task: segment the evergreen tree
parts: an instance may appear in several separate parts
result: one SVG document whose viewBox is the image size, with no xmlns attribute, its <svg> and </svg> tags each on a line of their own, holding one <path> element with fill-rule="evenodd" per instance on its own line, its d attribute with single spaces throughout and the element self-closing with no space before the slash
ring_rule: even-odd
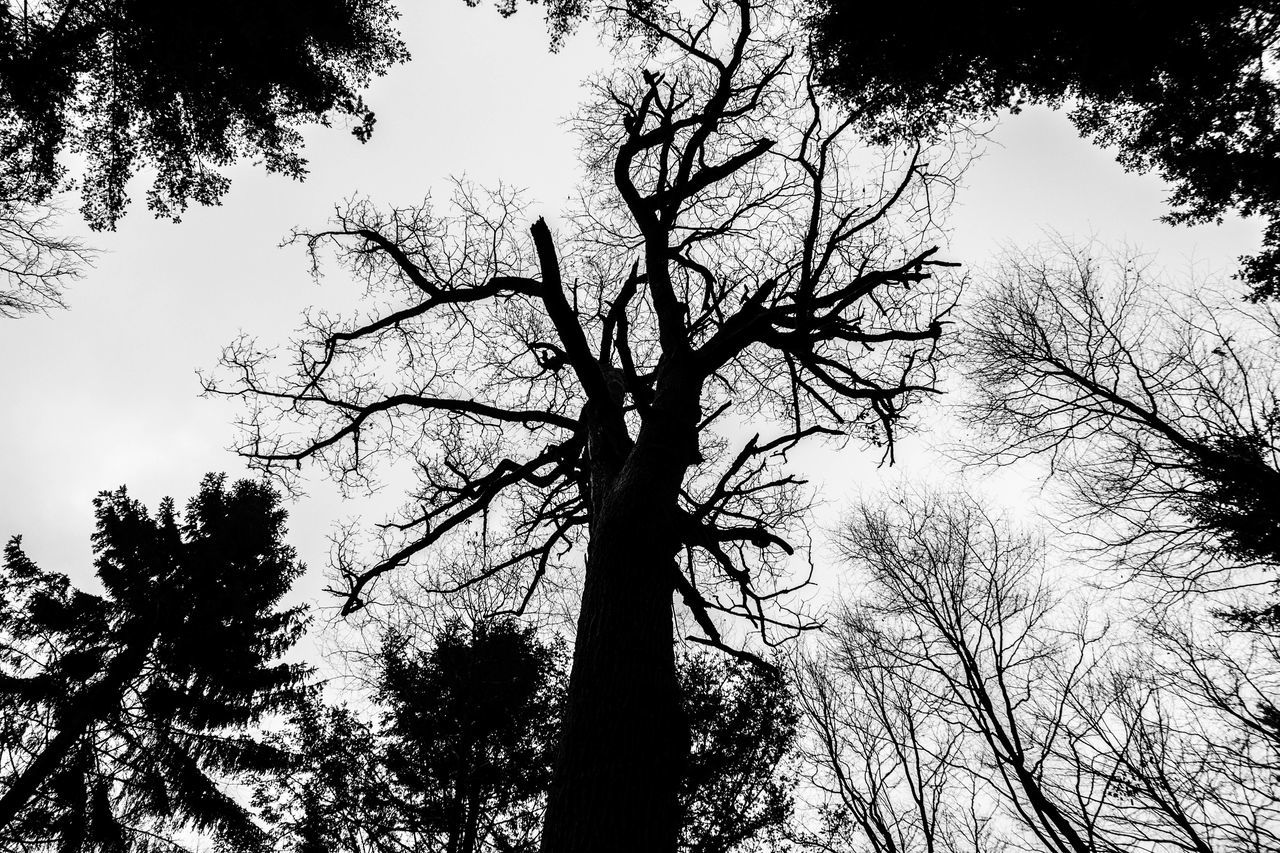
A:
<svg viewBox="0 0 1280 853">
<path fill-rule="evenodd" d="M 168 498 L 153 516 L 123 488 L 96 498 L 95 567 L 105 593 L 99 596 L 74 590 L 65 576 L 39 569 L 24 553 L 17 537 L 8 544 L 0 580 L 0 703 L 5 721 L 0 769 L 0 838 L 10 848 L 119 851 L 151 849 L 167 827 L 210 832 L 245 850 L 265 843 L 249 814 L 219 784 L 226 775 L 284 767 L 287 754 L 250 736 L 246 730 L 268 713 L 284 710 L 303 696 L 304 667 L 279 660 L 303 630 L 302 608 L 281 608 L 280 601 L 303 568 L 283 540 L 285 515 L 273 490 L 245 479 L 227 488 L 223 475 L 207 475 L 182 516 Z"/>
<path fill-rule="evenodd" d="M 1280 297 L 1280 98 L 1280 82 L 1274 72 L 1280 38 L 1280 2 L 1255 0 L 1178 5 L 1157 4 L 1144 0 L 1089 0 L 1070 5 L 1004 0 L 962 3 L 924 0 L 910 16 L 893 7 L 840 0 L 820 0 L 809 20 L 813 54 L 826 87 L 851 103 L 865 125 L 893 135 L 921 133 L 951 121 L 985 118 L 1026 103 L 1071 106 L 1071 118 L 1083 135 L 1114 149 L 1125 168 L 1156 172 L 1172 184 L 1170 222 L 1212 222 L 1230 211 L 1269 219 L 1261 253 L 1244 259 L 1241 278 L 1255 288 L 1255 297 Z"/>
<path fill-rule="evenodd" d="M 465 624 L 449 622 L 428 650 L 414 650 L 403 636 L 391 633 L 384 644 L 378 677 L 379 721 L 369 725 L 350 709 L 312 703 L 297 716 L 284 744 L 299 753 L 301 771 L 269 779 L 258 787 L 254 801 L 287 853 L 396 853 L 405 849 L 451 853 L 535 851 L 562 719 L 567 663 L 563 643 L 539 641 L 535 631 L 506 618 Z M 794 746 L 797 718 L 788 686 L 778 673 L 708 653 L 680 657 L 683 704 L 694 737 L 680 798 L 685 817 L 680 849 L 689 853 L 725 853 L 757 849 L 765 841 L 777 844 L 791 813 L 791 777 L 782 770 Z"/>
</svg>

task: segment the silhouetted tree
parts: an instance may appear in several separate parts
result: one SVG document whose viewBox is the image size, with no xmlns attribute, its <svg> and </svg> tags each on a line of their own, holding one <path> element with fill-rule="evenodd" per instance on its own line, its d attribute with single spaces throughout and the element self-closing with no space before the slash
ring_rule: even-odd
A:
<svg viewBox="0 0 1280 853">
<path fill-rule="evenodd" d="M 1031 836 L 1049 853 L 1090 853 L 1106 843 L 1089 808 L 1069 788 L 1063 789 L 1048 760 L 1063 733 L 1060 698 L 1071 693 L 1091 667 L 1090 637 L 1058 634 L 1050 618 L 1054 601 L 1043 582 L 1044 550 L 1034 536 L 1011 531 L 973 500 L 963 496 L 916 497 L 905 493 L 892 503 L 859 505 L 838 539 L 843 555 L 863 570 L 870 582 L 864 609 L 852 608 L 837 618 L 840 670 L 849 671 L 865 656 L 873 666 L 890 666 L 888 685 L 895 691 L 907 690 L 917 702 L 972 736 L 960 747 L 946 734 L 929 733 L 946 751 L 932 758 L 935 767 L 904 774 L 906 785 L 922 785 L 922 796 L 937 797 L 950 757 L 973 760 L 969 768 L 983 774 L 989 789 L 1007 803 Z M 916 804 L 914 820 L 925 838 L 956 831 L 954 814 L 941 825 L 928 827 L 940 807 Z M 870 722 L 893 740 L 910 727 L 920 713 L 894 714 L 886 730 L 879 718 Z M 858 686 L 875 701 L 893 699 L 869 675 Z M 889 747 L 931 754 L 929 744 L 907 741 Z M 892 834 L 883 834 L 882 850 L 894 849 Z M 880 822 L 860 820 L 876 832 Z M 842 761 L 839 750 L 829 756 Z"/>
<path fill-rule="evenodd" d="M 97 497 L 96 568 L 103 596 L 76 591 L 63 575 L 40 570 L 24 554 L 16 537 L 7 545 L 0 584 L 0 703 L 5 721 L 0 770 L 0 832 L 7 849 L 56 847 L 63 851 L 151 849 L 161 827 L 186 826 L 213 832 L 243 850 L 261 846 L 264 839 L 247 812 L 218 785 L 224 776 L 281 767 L 287 756 L 246 733 L 265 714 L 285 709 L 301 696 L 302 667 L 279 661 L 301 632 L 301 609 L 278 607 L 301 568 L 283 538 L 285 516 L 272 489 L 244 479 L 227 488 L 223 476 L 208 475 L 181 518 L 168 498 L 153 517 L 122 488 Z"/>
<path fill-rule="evenodd" d="M 155 169 L 146 203 L 157 216 L 178 219 L 190 202 L 215 205 L 230 186 L 224 169 L 247 157 L 273 172 L 300 179 L 306 172 L 300 125 L 348 120 L 361 141 L 368 139 L 375 118 L 360 96 L 370 79 L 408 57 L 393 26 L 397 13 L 387 0 L 322 0 L 178 4 L 142 0 L 3 0 L 0 4 L 0 318 L 62 307 L 62 286 L 83 273 L 89 255 L 77 240 L 56 236 L 55 192 L 75 186 L 82 197 L 81 213 L 92 229 L 113 229 L 128 205 L 127 183 L 140 169 Z M 78 174 L 69 172 L 64 154 L 79 156 Z"/>
<path fill-rule="evenodd" d="M 682 700 L 692 737 L 692 745 L 681 793 L 682 823 L 679 849 L 688 853 L 744 853 L 749 850 L 781 851 L 792 817 L 795 780 L 792 764 L 799 720 L 790 685 L 780 670 L 765 669 L 748 661 L 732 660 L 715 653 L 690 653 L 677 658 Z"/>
<path fill-rule="evenodd" d="M 527 570 L 530 597 L 550 570 L 586 555 L 561 754 L 549 797 L 543 850 L 675 850 L 680 826 L 679 787 L 689 750 L 674 662 L 672 596 L 678 594 L 709 644 L 723 646 L 717 617 L 746 616 L 770 644 L 811 623 L 776 610 L 793 567 L 785 559 L 804 544 L 806 505 L 783 456 L 803 438 L 820 435 L 891 441 L 909 404 L 932 390 L 938 343 L 951 297 L 925 285 L 940 263 L 923 243 L 947 163 L 926 164 L 922 150 L 873 155 L 871 172 L 858 172 L 850 119 L 826 112 L 798 55 L 792 8 L 740 0 L 705 4 L 689 19 L 677 11 L 616 11 L 624 67 L 647 66 L 598 80 L 577 122 L 591 184 L 583 208 L 557 237 L 541 218 L 522 235 L 525 213 L 511 193 L 459 193 L 454 216 L 437 216 L 428 205 L 382 211 L 363 201 L 344 208 L 331 229 L 299 235 L 314 252 L 328 247 L 370 290 L 379 307 L 352 319 L 315 313 L 296 349 L 296 373 L 277 381 L 269 352 L 244 339 L 224 352 L 230 384 L 208 381 L 209 392 L 242 396 L 253 406 L 241 452 L 283 476 L 312 459 L 349 485 L 366 484 L 381 460 L 407 458 L 418 477 L 404 516 L 381 528 L 380 553 L 367 560 L 347 543 L 336 552 L 349 612 L 361 606 L 375 578 L 406 565 L 418 567 L 453 538 L 468 534 L 485 541 L 486 562 L 470 581 Z M 768 425 L 774 436 L 742 438 L 745 423 Z"/>
<path fill-rule="evenodd" d="M 1015 0 L 961 3 L 932 0 L 913 6 L 914 15 L 903 15 L 899 9 L 840 0 L 821 0 L 809 22 L 821 82 L 856 108 L 867 124 L 891 135 L 926 132 L 951 121 L 987 117 L 1029 102 L 1057 106 L 1070 101 L 1072 122 L 1098 144 L 1115 147 L 1126 168 L 1157 172 L 1173 185 L 1169 222 L 1213 222 L 1229 211 L 1269 218 L 1262 253 L 1244 261 L 1241 277 L 1254 287 L 1255 298 L 1280 296 L 1280 179 L 1275 164 L 1280 155 L 1280 83 L 1273 72 L 1280 38 L 1280 3 L 1268 0 L 1158 7 L 1145 0 L 1093 1 L 1064 6 Z"/>
<path fill-rule="evenodd" d="M 112 228 L 128 204 L 124 185 L 140 166 L 156 168 L 147 204 L 157 215 L 178 216 L 190 201 L 212 204 L 225 192 L 229 180 L 218 171 L 246 155 L 258 159 L 271 171 L 298 177 L 304 173 L 298 124 L 348 116 L 356 120 L 355 135 L 366 139 L 374 120 L 359 94 L 369 80 L 406 56 L 393 27 L 395 12 L 385 0 L 325 0 L 301 4 L 279 0 L 182 6 L 146 0 L 6 2 L 0 4 L 0 150 L 5 187 L 32 202 L 42 202 L 60 186 L 66 172 L 58 156 L 68 148 L 85 156 L 81 185 L 84 217 L 94 228 Z"/>
<path fill-rule="evenodd" d="M 379 722 L 366 725 L 351 710 L 312 703 L 300 714 L 284 744 L 301 755 L 298 769 L 259 786 L 255 799 L 267 820 L 280 831 L 278 844 L 295 851 L 396 851 L 406 849 L 463 853 L 534 850 L 559 725 L 565 672 L 562 644 L 540 642 L 532 628 L 523 628 L 510 619 L 482 620 L 469 627 L 457 619 L 448 623 L 427 648 L 414 648 L 406 638 L 391 632 L 386 638 L 376 678 Z"/>
<path fill-rule="evenodd" d="M 311 703 L 298 717 L 284 744 L 302 757 L 296 770 L 260 785 L 254 799 L 285 849 L 296 851 L 398 851 L 406 848 L 466 853 L 536 849 L 562 715 L 567 663 L 560 642 L 545 643 L 510 619 L 480 620 L 469 628 L 456 620 L 447 624 L 429 649 L 413 650 L 405 637 L 391 634 L 384 646 L 377 694 L 380 722 L 365 725 L 352 710 Z M 687 815 L 679 849 L 697 853 L 738 852 L 780 837 L 791 814 L 791 780 L 785 766 L 794 745 L 796 714 L 785 682 L 779 674 L 704 653 L 680 657 L 681 696 L 694 734 L 693 753 L 680 795 Z"/>
<path fill-rule="evenodd" d="M 66 284 L 81 277 L 92 261 L 93 252 L 78 239 L 57 235 L 57 211 L 47 204 L 33 204 L 16 195 L 0 199 L 0 318 L 8 319 L 64 307 L 63 292 Z"/>
<path fill-rule="evenodd" d="M 1123 256 L 1105 264 L 1097 246 L 1063 247 L 1009 258 L 995 273 L 990 287 L 976 302 L 966 335 L 975 395 L 967 417 L 988 439 L 972 450 L 978 458 L 1003 462 L 1037 454 L 1049 457 L 1055 473 L 1068 479 L 1085 510 L 1121 527 L 1108 541 L 1130 567 L 1181 592 L 1244 562 L 1280 566 L 1280 473 L 1276 371 L 1280 364 L 1280 319 L 1266 306 L 1239 306 L 1227 296 L 1202 287 L 1200 296 L 1181 297 L 1153 278 L 1138 258 Z M 1264 628 L 1276 620 L 1275 606 L 1236 606 L 1234 617 L 1244 625 Z"/>
<path fill-rule="evenodd" d="M 388 637 L 382 676 L 381 699 L 389 709 L 385 761 L 396 786 L 404 816 L 399 825 L 414 835 L 440 838 L 439 850 L 475 853 L 486 838 L 493 849 L 533 849 L 536 827 L 551 770 L 551 754 L 559 722 L 562 687 L 558 647 L 538 642 L 532 628 L 522 628 L 511 621 L 478 622 L 469 629 L 456 622 L 449 626 L 427 654 L 411 655 L 403 638 Z"/>
<path fill-rule="evenodd" d="M 269 775 L 256 784 L 251 801 L 276 849 L 299 853 L 330 853 L 403 848 L 393 840 L 398 825 L 397 802 L 393 800 L 375 729 L 347 706 L 328 706 L 314 696 L 296 711 L 287 730 L 274 736 L 275 745 L 295 755 L 287 772 Z"/>
<path fill-rule="evenodd" d="M 1234 664 L 1235 679 L 1225 677 L 1222 655 L 1168 624 L 1138 625 L 1130 638 L 1107 638 L 1107 624 L 1063 603 L 1046 578 L 1044 548 L 1036 536 L 1013 530 L 969 497 L 901 497 L 892 505 L 862 505 L 842 533 L 842 547 L 865 574 L 858 598 L 837 613 L 826 653 L 805 668 L 799 691 L 819 778 L 839 805 L 833 830 L 852 829 L 875 851 L 1038 849 L 1053 853 L 1129 850 L 1262 851 L 1275 848 L 1279 814 L 1273 793 L 1277 746 L 1246 712 L 1249 704 L 1272 701 L 1280 684 L 1274 658 Z M 1219 688 L 1234 681 L 1234 693 Z"/>
<path fill-rule="evenodd" d="M 902 663 L 895 647 L 896 633 L 870 629 L 882 617 L 875 608 L 852 604 L 840 614 L 830 640 L 798 659 L 797 694 L 803 717 L 804 757 L 811 784 L 823 794 L 816 821 L 801 837 L 808 847 L 832 850 L 868 850 L 874 853 L 916 853 L 920 851 L 1001 851 L 1003 845 L 995 828 L 998 799 L 985 795 L 985 788 L 965 772 L 965 764 L 978 751 L 955 721 L 943 682 L 923 668 Z"/>
</svg>

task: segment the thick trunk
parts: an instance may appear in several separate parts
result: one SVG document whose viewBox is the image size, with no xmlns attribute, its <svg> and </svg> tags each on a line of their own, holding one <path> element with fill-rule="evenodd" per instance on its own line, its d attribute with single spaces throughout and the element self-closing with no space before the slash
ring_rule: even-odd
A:
<svg viewBox="0 0 1280 853">
<path fill-rule="evenodd" d="M 671 522 L 683 466 L 672 461 L 668 448 L 651 448 L 665 452 L 646 453 L 644 437 L 605 495 L 600 496 L 593 525 L 560 750 L 549 796 L 541 848 L 542 853 L 674 853 L 680 828 L 678 789 L 688 751 L 688 731 L 680 707 L 674 660 L 671 581 L 677 541 Z"/>
</svg>

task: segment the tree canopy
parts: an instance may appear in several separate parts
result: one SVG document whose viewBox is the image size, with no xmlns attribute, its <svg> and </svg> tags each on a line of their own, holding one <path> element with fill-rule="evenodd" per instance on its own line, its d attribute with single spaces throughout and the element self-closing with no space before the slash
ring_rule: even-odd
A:
<svg viewBox="0 0 1280 853">
<path fill-rule="evenodd" d="M 301 758 L 291 773 L 273 775 L 258 787 L 254 798 L 282 850 L 298 853 L 421 850 L 460 853 L 536 851 L 563 712 L 567 662 L 562 640 L 540 641 L 535 630 L 508 617 L 481 619 L 468 626 L 455 617 L 429 637 L 410 638 L 393 630 L 387 634 L 373 679 L 377 692 L 371 710 L 309 702 L 282 741 Z M 680 794 L 686 815 L 679 849 L 688 853 L 730 853 L 781 838 L 792 814 L 790 767 L 797 733 L 797 717 L 786 679 L 709 651 L 684 654 L 679 663 L 682 700 L 695 740 Z"/>
<path fill-rule="evenodd" d="M 1249 564 L 1266 566 L 1272 577 L 1280 563 L 1280 470 L 1278 386 L 1280 319 L 1270 305 L 1240 305 L 1223 289 L 1200 283 L 1195 294 L 1182 293 L 1155 278 L 1150 264 L 1132 256 L 1106 256 L 1099 246 L 1067 244 L 1008 256 L 973 304 L 966 357 L 975 386 L 965 416 L 986 435 L 970 452 L 998 463 L 1038 454 L 1052 461 L 1052 470 L 1070 484 L 1084 516 L 1100 519 L 1113 531 L 1104 536 L 1111 558 L 1173 593 L 1214 586 L 1214 577 Z M 1244 625 L 1276 621 L 1280 606 L 1256 600 L 1235 602 L 1230 609 Z"/>
<path fill-rule="evenodd" d="M 1280 29 L 1280 2 L 1253 0 L 1172 6 L 1139 0 L 1093 1 L 1066 6 L 1010 0 L 964 3 L 925 0 L 904 16 L 898 8 L 840 0 L 820 0 L 810 22 L 813 55 L 823 84 L 850 104 L 865 127 L 887 136 L 922 134 L 950 122 L 985 117 L 1029 103 L 1071 106 L 1070 116 L 1081 132 L 1101 145 L 1117 147 L 1119 159 L 1127 168 L 1156 172 L 1172 184 L 1170 222 L 1215 222 L 1230 211 L 1269 219 L 1262 253 L 1244 260 L 1241 275 L 1261 298 L 1280 295 L 1280 82 L 1274 73 Z"/>
<path fill-rule="evenodd" d="M 349 118 L 358 137 L 367 139 L 375 119 L 359 93 L 370 80 L 407 56 L 393 26 L 396 14 L 388 0 L 319 0 L 178 4 L 149 0 L 40 0 L 18 3 L 4 0 L 0 10 L 0 197 L 42 203 L 74 176 L 81 192 L 83 216 L 93 229 L 113 228 L 127 207 L 126 183 L 142 167 L 156 170 L 146 203 L 157 215 L 178 218 L 189 203 L 215 204 L 230 184 L 222 170 L 243 157 L 253 159 L 270 171 L 298 177 L 306 172 L 299 124 Z M 80 175 L 71 175 L 63 157 L 69 153 L 83 159 Z"/>
</svg>

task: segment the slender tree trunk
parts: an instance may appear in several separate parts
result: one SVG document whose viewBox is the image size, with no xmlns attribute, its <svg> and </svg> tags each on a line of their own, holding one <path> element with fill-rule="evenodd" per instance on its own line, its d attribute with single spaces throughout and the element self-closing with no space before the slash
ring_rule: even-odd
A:
<svg viewBox="0 0 1280 853">
<path fill-rule="evenodd" d="M 680 705 L 674 658 L 672 606 L 674 559 L 678 545 L 673 516 L 688 451 L 642 432 L 636 446 L 604 495 L 597 495 L 560 750 L 549 795 L 541 849 L 543 853 L 675 853 L 680 827 L 679 787 L 689 749 L 688 729 Z"/>
<path fill-rule="evenodd" d="M 484 802 L 479 790 L 479 786 L 469 781 L 466 805 L 466 813 L 462 839 L 460 847 L 461 853 L 476 853 L 478 848 L 480 815 L 484 807 Z"/>
</svg>

